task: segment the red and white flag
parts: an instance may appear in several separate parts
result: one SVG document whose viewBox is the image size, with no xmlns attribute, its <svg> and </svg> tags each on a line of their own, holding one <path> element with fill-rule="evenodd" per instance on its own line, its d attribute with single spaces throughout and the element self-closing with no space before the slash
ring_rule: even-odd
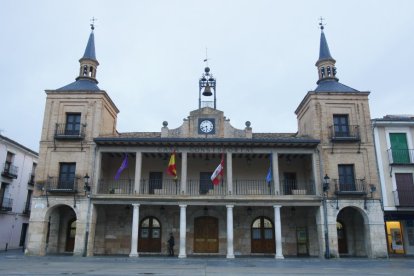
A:
<svg viewBox="0 0 414 276">
<path fill-rule="evenodd" d="M 218 185 L 224 174 L 224 155 L 222 155 L 221 161 L 220 163 L 213 173 L 211 177 L 211 180 L 214 185 Z"/>
</svg>

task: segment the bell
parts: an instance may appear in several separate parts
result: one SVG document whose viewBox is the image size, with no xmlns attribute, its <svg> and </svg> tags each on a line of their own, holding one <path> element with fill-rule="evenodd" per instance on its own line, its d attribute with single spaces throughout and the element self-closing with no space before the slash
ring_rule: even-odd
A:
<svg viewBox="0 0 414 276">
<path fill-rule="evenodd" d="M 212 94 L 210 86 L 207 84 L 205 87 L 205 88 L 202 94 L 204 96 L 211 96 Z"/>
</svg>

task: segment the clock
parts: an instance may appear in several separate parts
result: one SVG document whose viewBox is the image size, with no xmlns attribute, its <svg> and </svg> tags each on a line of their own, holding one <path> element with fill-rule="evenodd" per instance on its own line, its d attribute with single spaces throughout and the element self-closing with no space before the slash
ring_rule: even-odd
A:
<svg viewBox="0 0 414 276">
<path fill-rule="evenodd" d="M 215 132 L 215 123 L 214 119 L 199 119 L 199 124 L 198 133 L 201 134 L 214 134 Z"/>
</svg>

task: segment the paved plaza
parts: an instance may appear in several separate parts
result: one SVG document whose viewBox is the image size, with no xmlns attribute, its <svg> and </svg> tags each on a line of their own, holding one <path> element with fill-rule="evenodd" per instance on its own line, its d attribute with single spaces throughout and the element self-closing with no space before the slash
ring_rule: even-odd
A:
<svg viewBox="0 0 414 276">
<path fill-rule="evenodd" d="M 0 256 L 0 275 L 132 275 L 290 275 L 393 275 L 414 275 L 414 259 L 408 258 L 372 259 L 335 259 L 327 260 L 315 258 L 287 258 L 283 260 L 278 260 L 271 258 L 238 258 L 234 259 L 190 257 L 186 259 L 180 259 L 173 257 L 142 257 L 138 258 L 120 257 L 87 257 L 57 256 L 35 257 L 24 256 L 21 251 L 1 251 Z"/>
</svg>

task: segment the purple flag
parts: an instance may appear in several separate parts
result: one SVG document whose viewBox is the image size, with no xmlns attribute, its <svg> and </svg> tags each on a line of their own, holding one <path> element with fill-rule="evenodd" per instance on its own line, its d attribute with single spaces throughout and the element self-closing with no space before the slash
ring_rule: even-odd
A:
<svg viewBox="0 0 414 276">
<path fill-rule="evenodd" d="M 125 154 L 125 157 L 121 165 L 116 174 L 114 179 L 117 180 L 119 179 L 120 175 L 124 169 L 128 167 L 128 156 L 129 155 Z"/>
</svg>

